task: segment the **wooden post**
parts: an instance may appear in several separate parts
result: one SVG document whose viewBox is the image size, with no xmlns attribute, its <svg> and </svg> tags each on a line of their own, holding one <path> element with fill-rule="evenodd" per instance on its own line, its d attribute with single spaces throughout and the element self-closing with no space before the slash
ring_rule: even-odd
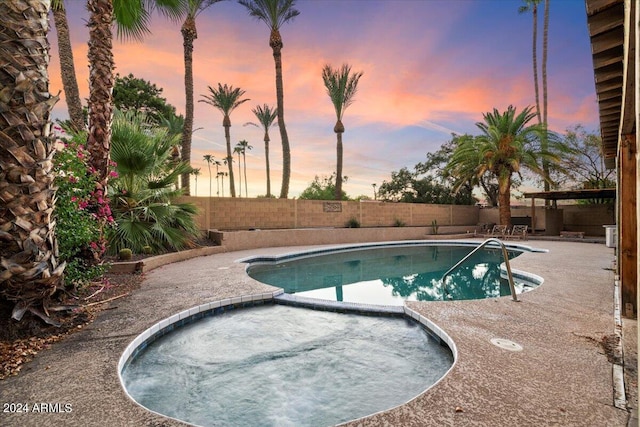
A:
<svg viewBox="0 0 640 427">
<path fill-rule="evenodd" d="M 531 199 L 531 234 L 534 234 L 535 232 L 536 221 L 535 210 L 535 199 L 533 196 Z"/>
<path fill-rule="evenodd" d="M 619 239 L 618 258 L 623 312 L 630 318 L 631 314 L 627 304 L 631 304 L 633 317 L 637 317 L 637 277 L 638 273 L 637 244 L 637 209 L 636 198 L 637 176 L 635 153 L 636 149 L 635 134 L 622 135 L 618 160 L 619 186 L 619 222 L 618 226 L 619 232 L 618 241 Z"/>
</svg>

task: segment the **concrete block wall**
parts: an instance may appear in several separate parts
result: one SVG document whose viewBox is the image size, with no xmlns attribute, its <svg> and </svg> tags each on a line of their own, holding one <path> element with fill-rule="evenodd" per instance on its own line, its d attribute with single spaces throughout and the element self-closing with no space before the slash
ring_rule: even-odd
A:
<svg viewBox="0 0 640 427">
<path fill-rule="evenodd" d="M 408 227 L 430 227 L 435 219 L 440 228 L 439 232 L 443 233 L 446 227 L 475 227 L 479 222 L 479 208 L 475 206 L 413 204 L 403 203 L 389 203 L 373 201 L 330 201 L 283 199 L 265 199 L 182 197 L 180 201 L 195 203 L 200 210 L 196 221 L 202 230 L 216 229 L 221 230 L 278 229 L 313 228 L 343 228 L 351 218 L 358 220 L 362 227 L 394 227 L 398 220 Z"/>
</svg>

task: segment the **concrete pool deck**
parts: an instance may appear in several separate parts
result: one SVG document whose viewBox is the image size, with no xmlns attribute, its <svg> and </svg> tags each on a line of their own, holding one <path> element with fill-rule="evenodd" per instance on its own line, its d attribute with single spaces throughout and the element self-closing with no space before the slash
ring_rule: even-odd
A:
<svg viewBox="0 0 640 427">
<path fill-rule="evenodd" d="M 600 244 L 530 240 L 523 243 L 532 247 L 549 249 L 550 253 L 526 253 L 511 262 L 514 268 L 542 276 L 546 282 L 534 291 L 520 295 L 521 302 L 514 302 L 508 297 L 492 300 L 409 303 L 410 307 L 439 325 L 456 342 L 459 360 L 449 374 L 435 386 L 405 405 L 347 424 L 351 426 L 529 426 L 555 425 L 570 426 L 627 426 L 629 411 L 614 407 L 612 367 L 600 343 L 604 337 L 614 335 L 614 276 L 611 270 L 614 251 Z M 46 403 L 59 411 L 52 413 L 0 413 L 0 426 L 39 426 L 54 425 L 77 426 L 176 426 L 185 424 L 148 412 L 129 399 L 120 385 L 117 372 L 118 361 L 125 348 L 136 336 L 155 323 L 182 310 L 210 301 L 273 291 L 273 287 L 256 282 L 244 273 L 245 265 L 235 261 L 252 255 L 289 253 L 309 247 L 288 247 L 249 250 L 216 254 L 164 266 L 147 273 L 142 286 L 128 297 L 117 300 L 90 325 L 39 354 L 19 375 L 0 381 L 0 399 L 1 403 Z M 505 338 L 523 346 L 522 352 L 511 352 L 492 345 L 491 338 Z"/>
</svg>

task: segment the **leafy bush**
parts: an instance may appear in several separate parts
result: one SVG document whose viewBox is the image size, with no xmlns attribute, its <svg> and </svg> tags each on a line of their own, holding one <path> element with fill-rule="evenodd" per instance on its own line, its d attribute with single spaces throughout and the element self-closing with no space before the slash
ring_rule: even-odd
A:
<svg viewBox="0 0 640 427">
<path fill-rule="evenodd" d="M 400 219 L 396 218 L 394 222 L 394 226 L 397 227 L 405 227 L 406 225 L 406 223 Z"/>
<path fill-rule="evenodd" d="M 58 188 L 54 213 L 59 254 L 59 261 L 68 263 L 65 269 L 65 286 L 77 288 L 104 274 L 105 266 L 101 264 L 101 259 L 106 249 L 106 241 L 101 230 L 112 223 L 113 219 L 108 205 L 101 192 L 96 189 L 97 176 L 87 162 L 89 154 L 83 145 L 87 135 L 77 134 L 72 140 L 59 142 L 64 146 L 54 156 L 55 183 Z"/>
<path fill-rule="evenodd" d="M 146 246 L 150 247 L 152 252 L 163 252 L 169 250 L 178 250 L 192 245 L 199 232 L 194 217 L 197 211 L 195 205 L 188 203 L 177 203 L 173 201 L 183 193 L 177 186 L 179 176 L 192 170 L 190 166 L 175 157 L 180 136 L 170 136 L 166 129 L 158 127 L 147 121 L 142 114 L 117 112 L 114 118 L 112 133 L 111 157 L 117 164 L 118 177 L 110 181 L 111 206 L 117 224 L 108 235 L 110 252 L 116 253 L 123 248 L 129 248 L 136 253 L 144 252 Z"/>
</svg>

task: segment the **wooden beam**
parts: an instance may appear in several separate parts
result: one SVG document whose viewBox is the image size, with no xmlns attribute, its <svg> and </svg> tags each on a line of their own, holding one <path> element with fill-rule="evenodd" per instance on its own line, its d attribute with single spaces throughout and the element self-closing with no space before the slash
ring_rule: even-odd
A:
<svg viewBox="0 0 640 427">
<path fill-rule="evenodd" d="M 592 20 L 592 16 L 617 4 L 623 3 L 623 0 L 590 0 L 586 2 L 587 16 Z"/>
<path fill-rule="evenodd" d="M 593 56 L 612 48 L 622 47 L 624 38 L 624 28 L 621 24 L 620 26 L 601 34 L 591 37 L 592 52 Z"/>
<path fill-rule="evenodd" d="M 623 24 L 624 10 L 624 3 L 619 2 L 598 13 L 595 14 L 588 19 L 589 35 L 594 36 L 600 34 Z"/>
<path fill-rule="evenodd" d="M 637 210 L 636 197 L 637 175 L 635 154 L 636 150 L 636 139 L 635 134 L 622 135 L 618 158 L 619 190 L 619 220 L 618 229 L 619 233 L 618 264 L 620 278 L 623 313 L 629 314 L 628 306 L 632 308 L 633 317 L 637 317 L 637 294 L 638 272 L 637 243 Z"/>
</svg>

